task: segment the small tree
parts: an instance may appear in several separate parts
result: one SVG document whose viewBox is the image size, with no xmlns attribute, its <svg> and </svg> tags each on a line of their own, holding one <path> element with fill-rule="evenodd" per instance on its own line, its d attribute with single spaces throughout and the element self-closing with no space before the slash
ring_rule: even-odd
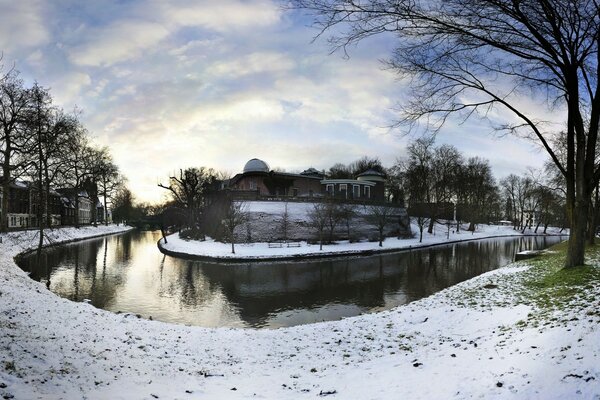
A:
<svg viewBox="0 0 600 400">
<path fill-rule="evenodd" d="M 232 254 L 235 254 L 235 249 L 234 245 L 235 241 L 235 229 L 245 223 L 248 219 L 248 214 L 245 202 L 235 201 L 229 197 L 227 206 L 225 210 L 224 217 L 222 223 L 226 230 L 228 234 L 231 245 L 231 250 Z"/>
<path fill-rule="evenodd" d="M 335 229 L 342 217 L 340 206 L 336 204 L 331 201 L 325 203 L 326 221 L 326 226 L 328 230 L 328 239 L 329 243 L 333 243 L 333 237 Z"/>
<path fill-rule="evenodd" d="M 340 207 L 339 211 L 341 219 L 345 224 L 347 236 L 349 241 L 351 241 L 350 227 L 352 220 L 357 214 L 355 208 L 354 204 L 345 204 Z"/>
<path fill-rule="evenodd" d="M 375 226 L 378 232 L 379 242 L 379 247 L 382 247 L 382 243 L 385 238 L 384 234 L 384 230 L 390 221 L 393 209 L 391 207 L 378 205 L 373 205 L 365 208 L 367 222 L 368 221 L 370 224 Z"/>
<path fill-rule="evenodd" d="M 310 226 L 314 228 L 317 232 L 319 240 L 320 246 L 320 250 L 322 250 L 323 240 L 323 235 L 325 227 L 327 223 L 327 205 L 324 203 L 315 203 L 312 210 L 308 214 L 309 222 Z"/>
<path fill-rule="evenodd" d="M 289 229 L 290 223 L 290 219 L 288 209 L 288 205 L 287 200 L 284 204 L 284 210 L 282 214 L 281 213 L 281 218 L 279 222 L 279 226 L 283 241 L 287 241 L 288 239 Z"/>
</svg>

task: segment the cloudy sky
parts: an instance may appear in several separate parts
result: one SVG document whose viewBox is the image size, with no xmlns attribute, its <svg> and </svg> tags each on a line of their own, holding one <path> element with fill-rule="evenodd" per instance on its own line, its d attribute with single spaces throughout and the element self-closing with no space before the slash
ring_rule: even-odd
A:
<svg viewBox="0 0 600 400">
<path fill-rule="evenodd" d="M 349 60 L 338 53 L 331 54 L 324 40 L 311 41 L 316 32 L 302 15 L 281 9 L 281 2 L 273 0 L 208 0 L 204 1 L 154 0 L 114 0 L 92 1 L 68 0 L 0 0 L 0 48 L 5 68 L 15 65 L 27 82 L 37 81 L 50 88 L 56 104 L 67 110 L 77 107 L 83 110 L 82 120 L 99 145 L 110 145 L 114 157 L 139 201 L 159 201 L 165 195 L 156 182 L 165 181 L 170 172 L 190 166 L 206 166 L 237 173 L 250 158 L 257 157 L 288 171 L 298 171 L 311 167 L 326 169 L 336 162 L 348 163 L 364 155 L 379 157 L 387 167 L 405 153 L 406 143 L 414 138 L 385 128 L 395 120 L 394 108 L 405 92 L 403 85 L 390 71 L 384 70 L 379 60 L 386 58 L 393 48 L 393 37 L 382 37 L 365 42 L 351 50 Z M 474 120 L 465 124 L 449 123 L 438 136 L 438 143 L 452 143 L 468 156 L 478 155 L 489 159 L 498 178 L 511 173 L 523 173 L 528 166 L 539 167 L 546 157 L 531 145 L 514 138 L 495 138 L 486 122 Z"/>
</svg>

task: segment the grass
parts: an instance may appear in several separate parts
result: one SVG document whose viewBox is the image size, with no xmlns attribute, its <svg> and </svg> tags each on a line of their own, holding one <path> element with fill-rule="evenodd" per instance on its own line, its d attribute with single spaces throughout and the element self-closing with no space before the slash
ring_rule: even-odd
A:
<svg viewBox="0 0 600 400">
<path fill-rule="evenodd" d="M 564 242 L 549 248 L 547 252 L 535 258 L 514 263 L 512 267 L 528 266 L 525 270 L 490 277 L 486 282 L 479 282 L 462 290 L 448 294 L 448 300 L 454 307 L 476 308 L 482 311 L 492 311 L 494 307 L 513 307 L 522 303 L 532 308 L 526 319 L 518 321 L 515 325 L 506 329 L 524 329 L 528 327 L 542 327 L 568 325 L 570 321 L 588 318 L 600 318 L 600 251 L 600 245 L 589 246 L 586 251 L 586 265 L 568 269 L 563 268 L 568 243 Z"/>
<path fill-rule="evenodd" d="M 522 287 L 517 291 L 520 303 L 536 306 L 536 312 L 532 314 L 528 321 L 535 326 L 549 323 L 565 323 L 567 315 L 578 315 L 580 310 L 584 315 L 586 310 L 590 307 L 597 298 L 600 291 L 600 245 L 589 246 L 586 251 L 586 260 L 591 262 L 579 267 L 566 269 L 563 266 L 567 248 L 567 243 L 565 242 L 551 247 L 548 253 L 527 262 L 532 267 L 523 274 Z"/>
</svg>

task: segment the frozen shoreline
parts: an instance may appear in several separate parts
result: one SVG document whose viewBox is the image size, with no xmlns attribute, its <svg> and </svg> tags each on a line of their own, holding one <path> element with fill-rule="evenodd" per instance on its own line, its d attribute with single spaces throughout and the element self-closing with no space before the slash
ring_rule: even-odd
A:
<svg viewBox="0 0 600 400">
<path fill-rule="evenodd" d="M 297 246 L 289 247 L 285 244 L 280 247 L 271 247 L 268 242 L 246 243 L 235 243 L 235 254 L 231 253 L 231 244 L 218 242 L 208 238 L 204 241 L 187 240 L 183 239 L 176 233 L 167 236 L 167 244 L 162 238 L 158 241 L 157 245 L 161 252 L 175 257 L 193 259 L 219 260 L 231 262 L 287 260 L 310 258 L 325 258 L 345 256 L 354 256 L 393 252 L 428 247 L 443 244 L 450 244 L 479 239 L 503 237 L 538 236 L 545 236 L 568 235 L 560 232 L 558 228 L 549 228 L 547 234 L 528 232 L 523 234 L 519 231 L 515 231 L 512 227 L 480 225 L 476 232 L 462 231 L 458 233 L 452 232 L 448 236 L 446 232 L 435 235 L 424 234 L 423 241 L 419 243 L 418 234 L 414 238 L 400 239 L 394 237 L 385 239 L 382 247 L 378 247 L 378 242 L 362 242 L 350 243 L 346 241 L 339 241 L 334 244 L 323 244 L 323 250 L 319 250 L 319 244 L 310 244 L 305 241 L 297 242 Z M 413 232 L 417 229 L 413 225 Z"/>
<path fill-rule="evenodd" d="M 585 314 L 598 309 L 598 285 L 590 290 L 594 299 L 582 309 L 557 311 L 556 316 L 569 324 L 551 323 L 539 328 L 521 324 L 536 310 L 533 304 L 519 304 L 512 295 L 520 277 L 529 268 L 525 261 L 490 272 L 442 291 L 432 296 L 388 311 L 335 321 L 273 330 L 234 329 L 189 327 L 139 319 L 129 314 L 115 314 L 60 298 L 29 278 L 13 261 L 13 257 L 36 241 L 28 235 L 9 234 L 0 246 L 0 394 L 18 399 L 145 399 L 252 398 L 287 399 L 328 397 L 333 399 L 530 398 L 596 398 L 600 392 L 600 324 L 595 314 Z M 55 241 L 76 239 L 95 233 L 116 231 L 100 227 L 58 232 Z M 497 285 L 495 289 L 484 288 L 491 282 Z"/>
</svg>

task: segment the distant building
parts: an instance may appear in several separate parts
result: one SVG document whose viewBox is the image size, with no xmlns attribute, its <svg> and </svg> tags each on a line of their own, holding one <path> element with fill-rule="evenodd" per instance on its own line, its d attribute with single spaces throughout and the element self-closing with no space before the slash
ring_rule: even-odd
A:
<svg viewBox="0 0 600 400">
<path fill-rule="evenodd" d="M 246 191 L 246 197 L 294 197 L 298 198 L 307 197 L 322 196 L 321 183 L 323 175 L 313 168 L 298 174 L 271 171 L 267 163 L 261 160 L 255 158 L 248 161 L 245 165 L 242 173 L 234 176 L 230 181 L 229 188 L 241 195 Z"/>
<path fill-rule="evenodd" d="M 76 218 L 79 225 L 85 225 L 93 222 L 93 202 L 86 191 L 68 188 L 58 189 L 58 191 L 61 195 L 62 207 L 62 212 L 61 217 L 63 225 L 75 225 Z M 96 204 L 97 210 L 96 222 L 101 222 L 100 218 L 100 214 L 103 214 L 103 207 L 99 211 Z M 76 217 L 76 202 L 77 196 L 79 200 L 79 211 Z M 100 203 L 98 204 L 102 207 Z"/>
<path fill-rule="evenodd" d="M 8 195 L 8 227 L 14 229 L 20 229 L 34 227 L 38 227 L 38 209 L 40 202 L 37 188 L 34 183 L 16 180 L 10 183 Z M 61 224 L 61 209 L 60 194 L 51 189 L 47 204 L 47 213 L 46 220 L 49 221 L 51 226 L 56 226 Z M 2 213 L 2 199 L 4 195 L 2 187 L 0 187 L 0 213 Z M 0 177 L 0 182 L 2 182 L 2 177 Z"/>
<path fill-rule="evenodd" d="M 330 197 L 342 200 L 350 200 L 362 202 L 385 202 L 384 186 L 385 180 L 385 175 L 377 171 L 369 170 L 359 175 L 354 179 L 326 179 L 324 173 L 312 168 L 307 169 L 299 174 L 271 171 L 268 164 L 262 160 L 254 158 L 248 161 L 245 165 L 242 173 L 235 175 L 229 182 L 229 189 L 233 191 L 238 198 L 254 199 L 263 198 L 317 198 Z"/>
</svg>

